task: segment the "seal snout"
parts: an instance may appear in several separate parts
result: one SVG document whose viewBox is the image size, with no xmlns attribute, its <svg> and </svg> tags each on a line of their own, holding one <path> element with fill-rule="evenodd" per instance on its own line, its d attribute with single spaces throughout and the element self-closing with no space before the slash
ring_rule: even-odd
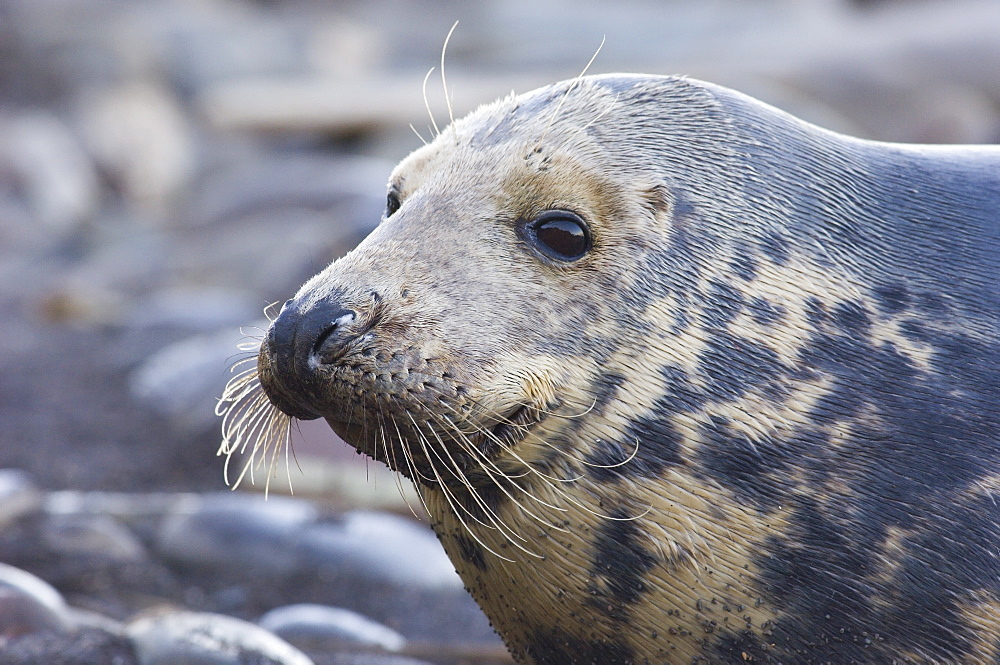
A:
<svg viewBox="0 0 1000 665">
<path fill-rule="evenodd" d="M 271 402 L 283 412 L 300 419 L 313 419 L 320 416 L 309 400 L 309 395 L 317 395 L 318 382 L 323 381 L 318 371 L 321 367 L 333 364 L 344 355 L 350 343 L 358 337 L 359 313 L 344 306 L 340 298 L 329 298 L 305 306 L 297 299 L 287 301 L 269 329 L 258 359 L 258 366 L 261 383 Z"/>
</svg>

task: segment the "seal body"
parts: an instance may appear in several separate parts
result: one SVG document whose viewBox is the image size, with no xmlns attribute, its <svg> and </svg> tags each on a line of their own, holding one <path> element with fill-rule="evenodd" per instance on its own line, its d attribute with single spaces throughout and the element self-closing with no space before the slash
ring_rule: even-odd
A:
<svg viewBox="0 0 1000 665">
<path fill-rule="evenodd" d="M 612 74 L 566 82 L 483 107 L 404 160 L 391 176 L 386 218 L 358 248 L 306 283 L 275 320 L 258 354 L 259 381 L 272 404 L 296 419 L 322 417 L 349 443 L 415 481 L 441 541 L 465 582 L 519 662 L 537 665 L 675 663 L 996 663 L 1000 654 L 1000 148 L 903 146 L 858 140 L 819 129 L 733 91 L 687 79 Z"/>
</svg>

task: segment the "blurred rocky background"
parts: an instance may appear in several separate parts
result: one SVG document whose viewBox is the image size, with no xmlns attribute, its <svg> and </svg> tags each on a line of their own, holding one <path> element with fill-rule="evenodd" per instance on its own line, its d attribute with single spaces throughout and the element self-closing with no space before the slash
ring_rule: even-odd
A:
<svg viewBox="0 0 1000 665">
<path fill-rule="evenodd" d="M 414 520 L 392 477 L 360 459 L 321 426 L 302 425 L 289 473 L 279 470 L 267 501 L 250 487 L 228 494 L 223 481 L 215 406 L 242 338 L 260 336 L 265 306 L 288 298 L 304 280 L 357 243 L 379 220 L 388 171 L 431 130 L 420 87 L 425 73 L 438 65 L 445 34 L 458 19 L 445 64 L 457 114 L 505 94 L 577 75 L 605 38 L 591 72 L 683 73 L 740 89 L 820 125 L 867 138 L 934 143 L 1000 142 L 1000 3 L 995 0 L 696 0 L 603 2 L 288 0 L 0 0 L 0 470 L 0 607 L 0 663 L 296 663 L 337 664 L 504 663 L 504 652 L 424 525 Z M 427 85 L 430 110 L 441 124 L 448 118 L 437 70 Z"/>
</svg>

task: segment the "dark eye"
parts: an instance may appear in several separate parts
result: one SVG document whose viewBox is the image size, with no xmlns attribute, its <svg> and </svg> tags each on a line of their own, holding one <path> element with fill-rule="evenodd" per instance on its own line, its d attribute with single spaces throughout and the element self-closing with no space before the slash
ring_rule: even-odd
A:
<svg viewBox="0 0 1000 665">
<path fill-rule="evenodd" d="M 388 193 L 386 202 L 385 217 L 387 218 L 394 214 L 399 208 L 401 204 L 398 193 L 393 190 Z"/>
<path fill-rule="evenodd" d="M 565 262 L 575 261 L 583 256 L 589 251 L 591 244 L 589 232 L 585 223 L 576 214 L 566 211 L 548 211 L 520 227 L 521 234 L 525 241 L 550 258 Z"/>
</svg>

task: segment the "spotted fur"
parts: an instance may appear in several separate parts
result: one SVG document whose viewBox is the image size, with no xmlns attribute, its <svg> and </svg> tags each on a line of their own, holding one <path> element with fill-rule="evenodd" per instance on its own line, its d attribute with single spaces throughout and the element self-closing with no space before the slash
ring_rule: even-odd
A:
<svg viewBox="0 0 1000 665">
<path fill-rule="evenodd" d="M 732 91 L 687 79 L 619 75 L 580 79 L 499 101 L 455 123 L 397 167 L 389 182 L 401 205 L 361 246 L 310 281 L 286 307 L 260 351 L 260 381 L 276 406 L 295 417 L 324 417 L 348 442 L 416 481 L 438 536 L 469 588 L 519 662 L 541 665 L 577 663 L 996 663 L 1000 651 L 1000 148 L 889 145 L 857 140 L 823 131 Z M 516 224 L 551 209 L 572 210 L 589 224 L 593 249 L 575 263 L 540 259 L 515 232 Z M 319 311 L 354 311 L 335 360 L 303 371 L 283 359 L 301 346 L 301 323 Z"/>
</svg>

